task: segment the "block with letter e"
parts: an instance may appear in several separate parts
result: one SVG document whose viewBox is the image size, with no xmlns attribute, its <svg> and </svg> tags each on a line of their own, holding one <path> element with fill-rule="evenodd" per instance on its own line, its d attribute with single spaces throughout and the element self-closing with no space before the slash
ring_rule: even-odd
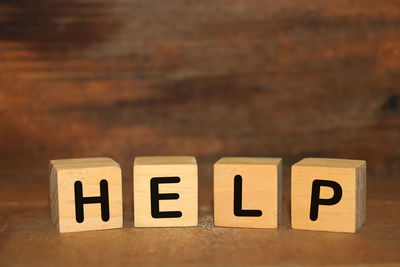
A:
<svg viewBox="0 0 400 267">
<path fill-rule="evenodd" d="M 109 158 L 82 158 L 78 159 L 50 160 L 50 204 L 52 221 L 57 225 L 59 232 L 72 232 L 121 228 L 123 224 L 122 203 L 122 188 L 121 169 L 117 162 Z"/>
<path fill-rule="evenodd" d="M 355 233 L 365 221 L 366 197 L 366 162 L 361 160 L 332 159 L 318 158 L 306 158 L 292 166 L 291 213 L 292 228 L 297 229 Z"/>
<path fill-rule="evenodd" d="M 226 157 L 221 159 L 214 164 L 214 226 L 235 227 L 260 228 L 277 228 L 279 219 L 281 203 L 281 158 Z"/>
<path fill-rule="evenodd" d="M 177 156 L 170 156 L 168 157 L 136 157 L 134 164 L 134 223 L 135 227 L 167 227 L 198 226 L 198 169 L 195 157 Z"/>
</svg>

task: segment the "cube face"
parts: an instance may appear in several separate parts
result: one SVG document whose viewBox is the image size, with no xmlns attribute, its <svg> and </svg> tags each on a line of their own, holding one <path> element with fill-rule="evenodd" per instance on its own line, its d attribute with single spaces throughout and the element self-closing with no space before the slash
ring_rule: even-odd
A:
<svg viewBox="0 0 400 267">
<path fill-rule="evenodd" d="M 198 169 L 195 157 L 136 157 L 134 165 L 134 221 L 135 227 L 167 227 L 194 226 L 198 226 Z"/>
<path fill-rule="evenodd" d="M 278 226 L 281 202 L 281 158 L 222 158 L 214 164 L 214 226 L 258 228 L 277 228 Z M 236 202 L 236 213 L 235 210 L 235 200 Z"/>
<path fill-rule="evenodd" d="M 323 159 L 307 158 L 292 166 L 292 175 L 291 212 L 292 228 L 297 229 L 355 233 L 365 220 L 365 194 L 366 190 L 365 161 L 333 159 Z"/>
<path fill-rule="evenodd" d="M 86 158 L 78 159 L 53 160 L 50 165 L 51 171 L 50 179 L 51 213 L 53 222 L 57 224 L 59 232 L 72 232 L 118 228 L 122 228 L 123 222 L 122 199 L 122 187 L 121 170 L 118 164 L 110 158 Z"/>
</svg>

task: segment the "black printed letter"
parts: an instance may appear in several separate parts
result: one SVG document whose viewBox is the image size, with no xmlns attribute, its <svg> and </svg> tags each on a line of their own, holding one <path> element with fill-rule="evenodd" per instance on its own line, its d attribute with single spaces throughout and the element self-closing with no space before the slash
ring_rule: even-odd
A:
<svg viewBox="0 0 400 267">
<path fill-rule="evenodd" d="M 162 183 L 179 183 L 181 178 L 177 177 L 155 177 L 150 180 L 151 192 L 150 191 L 151 196 L 151 214 L 153 218 L 177 218 L 182 217 L 182 212 L 178 211 L 168 211 L 160 212 L 159 207 L 159 200 L 179 199 L 179 194 L 175 193 L 163 194 L 159 194 L 159 189 L 158 185 Z"/>
<path fill-rule="evenodd" d="M 108 182 L 103 179 L 100 183 L 100 197 L 83 197 L 83 193 L 82 184 L 79 180 L 74 183 L 75 195 L 75 201 L 76 221 L 81 224 L 84 220 L 84 213 L 83 204 L 87 204 L 100 203 L 101 205 L 101 215 L 103 221 L 109 221 L 109 205 L 108 186 Z"/>
<path fill-rule="evenodd" d="M 243 210 L 242 207 L 242 178 L 240 175 L 236 175 L 234 179 L 234 214 L 235 216 L 248 217 L 258 217 L 262 216 L 262 211 L 260 210 Z"/>
<path fill-rule="evenodd" d="M 318 215 L 319 205 L 334 205 L 338 203 L 341 199 L 342 197 L 342 189 L 340 185 L 336 182 L 335 181 L 323 180 L 314 180 L 312 186 L 311 206 L 310 209 L 310 218 L 312 221 L 316 221 L 318 219 Z M 332 188 L 334 192 L 332 198 L 328 199 L 320 199 L 320 186 L 324 186 Z"/>
</svg>

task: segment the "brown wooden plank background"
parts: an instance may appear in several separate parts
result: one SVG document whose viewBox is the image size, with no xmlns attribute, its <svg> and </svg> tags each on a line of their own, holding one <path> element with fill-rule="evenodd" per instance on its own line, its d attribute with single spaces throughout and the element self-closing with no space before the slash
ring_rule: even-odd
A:
<svg viewBox="0 0 400 267">
<path fill-rule="evenodd" d="M 375 194 L 384 197 L 386 183 L 399 188 L 400 156 L 400 0 L 278 1 L 208 0 L 202 1 L 140 0 L 1 0 L 0 5 L 0 200 L 5 210 L 13 203 L 25 205 L 27 201 L 40 201 L 44 212 L 48 194 L 48 159 L 95 156 L 111 156 L 121 164 L 125 183 L 124 196 L 127 200 L 126 208 L 131 207 L 131 166 L 135 156 L 150 155 L 195 155 L 200 165 L 201 203 L 211 204 L 212 163 L 222 156 L 282 156 L 286 162 L 284 170 L 288 186 L 290 164 L 307 156 L 367 159 L 369 176 L 381 190 Z M 387 198 L 394 202 L 394 193 Z"/>
</svg>

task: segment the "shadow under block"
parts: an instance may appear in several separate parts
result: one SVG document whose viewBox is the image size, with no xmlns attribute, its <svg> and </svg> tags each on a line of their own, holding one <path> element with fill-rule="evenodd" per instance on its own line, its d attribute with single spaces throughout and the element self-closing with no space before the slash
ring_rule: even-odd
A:
<svg viewBox="0 0 400 267">
<path fill-rule="evenodd" d="M 281 205 L 281 158 L 222 158 L 214 164 L 214 225 L 216 226 L 258 228 L 278 228 Z M 242 210 L 251 210 L 249 215 L 246 211 L 240 213 L 238 207 Z M 235 200 L 236 202 L 236 213 L 235 210 Z"/>
<path fill-rule="evenodd" d="M 175 156 L 170 157 L 136 157 L 134 164 L 134 217 L 135 227 L 169 227 L 198 226 L 198 169 L 195 157 Z"/>
<path fill-rule="evenodd" d="M 291 191 L 291 214 L 292 228 L 297 229 L 355 233 L 365 221 L 366 199 L 366 162 L 359 160 L 333 159 L 312 158 L 306 158 L 292 166 Z M 315 202 L 312 205 L 312 195 Z"/>
<path fill-rule="evenodd" d="M 120 166 L 113 160 L 109 158 L 83 158 L 79 159 L 50 160 L 50 204 L 52 221 L 57 225 L 59 232 L 72 232 L 118 228 L 122 228 L 123 222 L 122 199 L 122 183 Z"/>
</svg>

